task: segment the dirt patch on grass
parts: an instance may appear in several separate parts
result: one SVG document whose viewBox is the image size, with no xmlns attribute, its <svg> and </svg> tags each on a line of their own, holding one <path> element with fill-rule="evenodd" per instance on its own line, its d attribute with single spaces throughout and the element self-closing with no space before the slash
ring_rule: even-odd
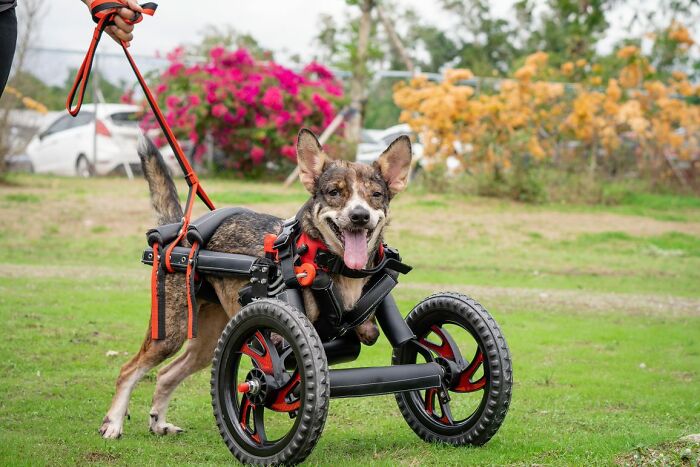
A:
<svg viewBox="0 0 700 467">
<path fill-rule="evenodd" d="M 426 203 L 421 195 L 408 192 L 398 198 L 392 209 L 393 229 L 438 239 L 448 239 L 458 235 L 463 238 L 483 238 L 487 236 L 502 242 L 506 246 L 535 235 L 550 240 L 572 238 L 580 234 L 614 231 L 636 236 L 655 236 L 674 231 L 700 236 L 700 223 L 663 221 L 646 217 L 603 213 L 545 211 L 522 205 L 486 199 L 458 200 L 441 199 L 439 203 Z M 140 233 L 153 226 L 153 220 L 146 183 L 140 179 L 131 180 L 106 178 L 84 180 L 80 179 L 40 177 L 21 177 L 11 185 L 0 185 L 0 212 L 5 220 L 5 229 L 10 233 L 21 232 L 31 238 L 38 237 L 48 228 L 59 234 L 97 233 L 107 236 L 118 236 L 127 233 Z M 272 184 L 255 185 L 228 180 L 206 180 L 207 187 L 212 194 L 242 193 L 270 194 L 261 198 L 262 202 L 240 203 L 245 206 L 285 218 L 294 214 L 305 196 L 298 188 L 287 190 Z M 195 215 L 203 214 L 206 209 L 199 202 L 195 206 Z M 186 186 L 178 181 L 179 192 L 186 193 Z M 269 202 L 270 196 L 279 198 L 279 202 Z"/>
<path fill-rule="evenodd" d="M 99 464 L 110 463 L 114 463 L 121 459 L 119 455 L 111 453 L 107 453 L 95 451 L 85 453 L 82 457 L 84 463 L 90 464 L 95 463 Z"/>
<path fill-rule="evenodd" d="M 137 264 L 134 268 L 112 268 L 92 265 L 88 267 L 65 265 L 61 266 L 39 265 L 27 265 L 0 263 L 0 278 L 20 278 L 37 279 L 66 278 L 80 280 L 88 280 L 102 278 L 107 278 L 123 280 L 132 280 L 134 281 L 143 280 L 146 285 L 151 270 L 146 267 L 139 268 Z"/>
<path fill-rule="evenodd" d="M 688 441 L 680 440 L 679 441 L 666 443 L 652 447 L 638 447 L 634 451 L 618 457 L 616 460 L 616 465 L 627 466 L 691 466 L 693 467 L 700 466 L 700 443 Z"/>
<path fill-rule="evenodd" d="M 518 205 L 509 206 L 505 213 L 503 208 L 488 210 L 488 200 L 481 204 L 476 200 L 473 204 L 457 203 L 448 209 L 404 209 L 399 205 L 392 210 L 392 223 L 394 228 L 429 235 L 438 238 L 451 238 L 455 235 L 472 239 L 488 237 L 496 239 L 506 247 L 534 235 L 549 240 L 557 240 L 570 239 L 582 234 L 609 232 L 622 232 L 634 236 L 656 236 L 671 232 L 679 232 L 700 237 L 700 223 L 664 221 L 638 216 L 620 215 L 609 213 L 567 213 L 554 211 L 540 212 L 518 211 Z"/>
</svg>

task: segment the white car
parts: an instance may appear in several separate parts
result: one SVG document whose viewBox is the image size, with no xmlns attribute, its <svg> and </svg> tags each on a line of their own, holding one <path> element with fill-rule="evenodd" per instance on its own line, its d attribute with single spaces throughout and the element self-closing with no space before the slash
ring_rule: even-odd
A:
<svg viewBox="0 0 700 467">
<path fill-rule="evenodd" d="M 357 148 L 356 161 L 369 164 L 377 160 L 384 150 L 395 140 L 400 136 L 405 135 L 409 136 L 412 142 L 413 158 L 414 165 L 423 157 L 423 145 L 417 139 L 408 124 L 399 124 L 384 130 L 363 129 L 361 135 L 361 141 Z"/>
<path fill-rule="evenodd" d="M 86 177 L 93 175 L 103 175 L 115 172 L 131 175 L 134 171 L 140 173 L 140 162 L 137 152 L 137 141 L 141 132 L 138 125 L 140 109 L 138 106 L 121 104 L 98 104 L 97 109 L 97 118 L 95 122 L 95 105 L 86 103 L 76 118 L 68 114 L 63 114 L 49 124 L 31 141 L 26 150 L 27 155 L 31 161 L 34 172 Z"/>
</svg>

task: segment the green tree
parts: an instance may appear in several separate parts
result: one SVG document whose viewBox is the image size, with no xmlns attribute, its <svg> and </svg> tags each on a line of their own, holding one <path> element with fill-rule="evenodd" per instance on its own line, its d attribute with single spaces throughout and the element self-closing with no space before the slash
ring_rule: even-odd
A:
<svg viewBox="0 0 700 467">
<path fill-rule="evenodd" d="M 530 35 L 525 44 L 525 53 L 543 50 L 550 54 L 550 63 L 556 65 L 580 58 L 591 59 L 596 53 L 596 45 L 609 26 L 606 14 L 614 6 L 619 3 L 619 0 L 547 0 L 545 8 L 537 20 L 533 14 L 533 0 L 520 0 L 517 6 L 523 14 L 520 19 L 525 21 L 520 23 L 530 31 Z"/>
</svg>

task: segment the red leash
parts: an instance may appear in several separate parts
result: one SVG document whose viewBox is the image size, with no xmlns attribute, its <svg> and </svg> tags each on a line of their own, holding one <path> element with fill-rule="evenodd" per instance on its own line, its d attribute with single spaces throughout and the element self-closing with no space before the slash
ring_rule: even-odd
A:
<svg viewBox="0 0 700 467">
<path fill-rule="evenodd" d="M 170 262 L 171 252 L 185 237 L 190 222 L 195 193 L 211 211 L 215 206 L 202 187 L 198 178 L 181 148 L 149 88 L 128 50 L 124 41 L 120 41 L 123 50 L 134 72 L 159 125 L 163 132 L 185 176 L 189 191 L 182 221 L 182 226 L 177 238 L 165 250 L 165 267 L 170 272 L 174 271 Z M 118 15 L 118 11 L 127 5 L 121 0 L 95 0 L 91 6 L 92 17 L 97 24 L 85 58 L 78 72 L 66 102 L 67 111 L 74 117 L 80 112 L 98 44 L 106 27 L 114 24 L 114 17 Z M 157 294 L 158 282 L 156 271 L 159 267 L 159 251 L 154 247 L 154 265 L 152 277 L 152 339 L 164 339 L 164 309 L 161 298 Z M 190 289 L 190 281 L 188 280 L 188 337 L 192 338 L 196 333 L 196 324 L 194 314 L 194 299 Z M 153 16 L 157 8 L 157 3 L 148 2 L 141 5 L 146 15 Z M 137 11 L 132 20 L 124 20 L 129 24 L 137 24 L 143 20 L 143 15 Z M 188 279 L 192 276 L 190 260 L 187 273 Z M 194 244 L 190 256 L 191 260 L 198 245 Z M 72 107 L 77 93 L 78 99 L 76 106 Z"/>
</svg>

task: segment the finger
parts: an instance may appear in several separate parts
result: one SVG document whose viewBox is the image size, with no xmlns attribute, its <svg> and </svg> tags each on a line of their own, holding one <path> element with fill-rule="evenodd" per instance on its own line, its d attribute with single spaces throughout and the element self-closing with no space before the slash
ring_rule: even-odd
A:
<svg viewBox="0 0 700 467">
<path fill-rule="evenodd" d="M 135 11 L 127 8 L 120 8 L 118 11 L 118 16 L 115 16 L 115 20 L 117 18 L 123 18 L 130 21 L 136 21 L 136 20 L 138 16 L 138 12 Z"/>
<path fill-rule="evenodd" d="M 132 40 L 133 38 L 133 34 L 123 31 L 119 29 L 115 26 L 112 26 L 111 29 L 115 36 L 121 41 L 128 42 Z"/>
<path fill-rule="evenodd" d="M 143 13 L 143 8 L 134 0 L 128 0 L 127 3 L 128 6 L 131 10 L 136 11 Z"/>
<path fill-rule="evenodd" d="M 135 25 L 129 24 L 126 22 L 119 16 L 115 16 L 114 18 L 114 22 L 117 27 L 122 31 L 128 33 L 129 33 L 133 32 L 134 26 Z"/>
<path fill-rule="evenodd" d="M 107 28 L 105 31 L 111 38 L 117 42 L 119 42 L 119 40 L 114 34 L 111 29 L 112 28 Z"/>
</svg>

